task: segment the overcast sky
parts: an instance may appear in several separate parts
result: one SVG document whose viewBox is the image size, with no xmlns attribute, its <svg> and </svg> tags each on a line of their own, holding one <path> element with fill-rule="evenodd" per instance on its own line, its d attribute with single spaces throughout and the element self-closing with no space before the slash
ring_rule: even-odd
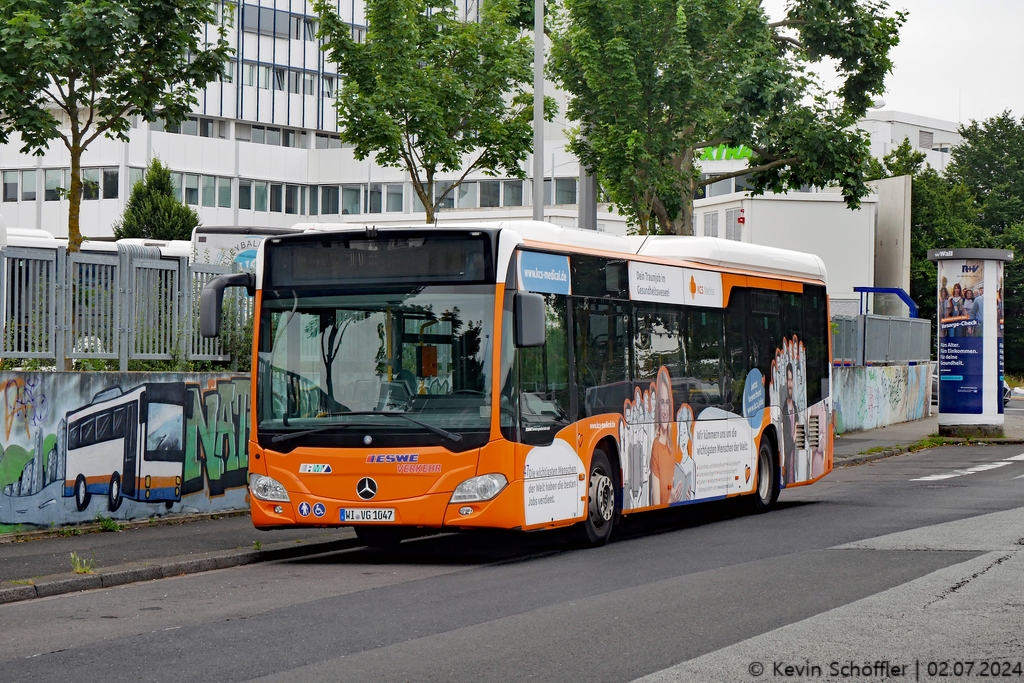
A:
<svg viewBox="0 0 1024 683">
<path fill-rule="evenodd" d="M 951 121 L 967 122 L 997 115 L 1007 108 L 1018 119 L 1024 115 L 1024 0 L 889 0 L 890 8 L 905 10 L 910 14 L 901 30 L 900 44 L 893 51 L 894 72 L 886 79 L 885 110 L 894 110 Z M 763 5 L 774 20 L 784 16 L 786 0 L 764 0 Z"/>
</svg>

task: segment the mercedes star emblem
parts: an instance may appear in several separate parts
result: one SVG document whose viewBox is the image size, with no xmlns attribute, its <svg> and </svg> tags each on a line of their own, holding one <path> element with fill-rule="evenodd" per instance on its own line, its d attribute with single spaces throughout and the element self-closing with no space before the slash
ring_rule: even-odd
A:
<svg viewBox="0 0 1024 683">
<path fill-rule="evenodd" d="M 357 484 L 357 495 L 364 500 L 370 500 L 376 495 L 378 488 L 377 483 L 372 478 L 364 477 Z"/>
</svg>

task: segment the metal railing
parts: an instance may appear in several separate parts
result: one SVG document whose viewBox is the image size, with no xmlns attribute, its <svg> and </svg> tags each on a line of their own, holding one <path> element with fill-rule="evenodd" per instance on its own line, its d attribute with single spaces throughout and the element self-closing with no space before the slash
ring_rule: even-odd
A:
<svg viewBox="0 0 1024 683">
<path fill-rule="evenodd" d="M 928 319 L 867 315 L 854 316 L 833 316 L 832 323 L 833 366 L 848 366 L 902 364 L 916 364 L 931 361 L 931 323 Z"/>
<path fill-rule="evenodd" d="M 198 315 L 201 290 L 212 277 L 232 272 L 230 266 L 189 263 L 188 257 L 162 256 L 159 248 L 117 243 L 117 252 L 67 252 L 65 248 L 5 247 L 0 250 L 0 299 L 3 305 L 3 330 L 0 342 L 0 358 L 54 360 L 59 366 L 66 359 L 93 359 L 118 360 L 121 371 L 127 370 L 129 360 L 231 360 L 220 339 L 206 339 L 199 335 Z M 242 329 L 251 317 L 253 302 L 241 289 L 231 289 L 225 299 L 226 325 Z"/>
</svg>

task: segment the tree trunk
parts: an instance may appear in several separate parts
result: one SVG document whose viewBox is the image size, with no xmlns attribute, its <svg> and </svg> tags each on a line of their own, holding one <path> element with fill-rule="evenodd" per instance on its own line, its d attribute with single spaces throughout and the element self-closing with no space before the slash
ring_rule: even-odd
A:
<svg viewBox="0 0 1024 683">
<path fill-rule="evenodd" d="M 83 186 L 81 176 L 81 162 L 82 150 L 75 134 L 70 150 L 71 162 L 71 179 L 69 191 L 68 245 L 68 252 L 78 252 L 83 239 L 80 229 L 80 215 Z"/>
</svg>

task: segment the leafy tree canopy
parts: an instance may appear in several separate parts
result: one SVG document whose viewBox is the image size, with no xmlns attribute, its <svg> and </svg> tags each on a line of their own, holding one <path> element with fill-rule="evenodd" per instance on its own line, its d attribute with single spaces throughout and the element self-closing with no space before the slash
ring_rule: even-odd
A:
<svg viewBox="0 0 1024 683">
<path fill-rule="evenodd" d="M 164 240 L 189 240 L 193 229 L 201 223 L 196 211 L 178 200 L 170 170 L 155 158 L 146 172 L 145 178 L 133 187 L 121 220 L 114 224 L 114 238 L 144 238 Z"/>
<path fill-rule="evenodd" d="M 435 212 L 469 173 L 480 170 L 523 178 L 522 164 L 532 147 L 532 93 L 522 89 L 532 81 L 532 42 L 512 24 L 519 10 L 514 0 L 490 0 L 482 5 L 479 21 L 461 21 L 456 5 L 438 0 L 368 0 L 366 4 L 367 31 L 364 44 L 353 41 L 350 27 L 339 18 L 328 1 L 319 0 L 313 5 L 321 17 L 320 36 L 343 81 L 336 100 L 342 140 L 353 145 L 357 160 L 374 155 L 377 164 L 405 169 L 410 174 L 414 191 L 426 210 L 427 222 L 433 222 Z M 457 174 L 457 179 L 435 192 L 438 174 Z M 544 107 L 549 119 L 553 114 L 553 100 Z"/>
<path fill-rule="evenodd" d="M 1004 265 L 1004 361 L 1007 372 L 1024 373 L 1024 265 L 1020 260 L 1024 254 L 1024 220 L 1018 219 L 1000 230 L 985 225 L 984 208 L 992 204 L 980 199 L 963 180 L 964 169 L 975 168 L 990 160 L 987 145 L 979 150 L 968 141 L 953 151 L 959 165 L 958 173 L 947 172 L 945 178 L 924 163 L 925 155 L 915 150 L 909 140 L 905 140 L 881 161 L 871 159 L 868 177 L 872 179 L 901 175 L 912 175 L 911 236 L 911 296 L 919 306 L 921 316 L 935 321 L 937 309 L 937 265 L 927 259 L 927 250 L 939 248 L 993 248 L 1014 250 L 1017 260 Z M 981 122 L 972 122 L 965 130 L 997 129 L 1003 116 Z M 1001 196 L 1002 206 L 1007 206 L 1006 196 Z M 1001 189 L 984 196 L 990 198 Z"/>
<path fill-rule="evenodd" d="M 980 211 L 979 221 L 982 226 L 1001 232 L 1014 223 L 1024 222 L 1024 121 L 1017 122 L 1008 110 L 999 115 L 980 122 L 974 121 L 958 130 L 964 141 L 951 151 L 951 161 L 946 170 L 948 178 L 966 186 L 975 197 Z"/>
<path fill-rule="evenodd" d="M 184 118 L 196 103 L 195 92 L 222 73 L 230 53 L 222 27 L 214 44 L 201 40 L 206 24 L 216 22 L 215 6 L 204 0 L 5 0 L 0 6 L 0 143 L 6 143 L 13 132 L 21 133 L 22 151 L 42 154 L 52 140 L 61 139 L 71 156 L 71 186 L 69 190 L 69 249 L 76 250 L 82 239 L 79 222 L 82 191 L 81 156 L 91 143 L 101 135 L 126 141 L 130 127 L 128 116 L 137 114 L 148 121 L 160 117 L 174 123 Z"/>
<path fill-rule="evenodd" d="M 840 185 L 849 206 L 856 207 L 868 190 L 862 177 L 868 156 L 866 136 L 855 125 L 876 95 L 882 93 L 884 78 L 892 69 L 889 53 L 896 44 L 905 13 L 887 14 L 887 3 L 875 0 L 791 0 L 784 20 L 770 23 L 758 0 L 566 0 L 554 37 L 550 70 L 570 95 L 568 115 L 579 123 L 569 147 L 591 169 L 620 210 L 631 217 L 640 230 L 692 235 L 692 198 L 696 189 L 721 179 L 753 172 L 754 192 L 781 191 L 806 185 Z M 754 152 L 749 169 L 702 179 L 696 161 L 704 149 L 722 144 L 749 146 Z M 834 92 L 824 89 L 810 73 L 810 67 L 826 61 L 835 67 L 842 83 Z"/>
</svg>

